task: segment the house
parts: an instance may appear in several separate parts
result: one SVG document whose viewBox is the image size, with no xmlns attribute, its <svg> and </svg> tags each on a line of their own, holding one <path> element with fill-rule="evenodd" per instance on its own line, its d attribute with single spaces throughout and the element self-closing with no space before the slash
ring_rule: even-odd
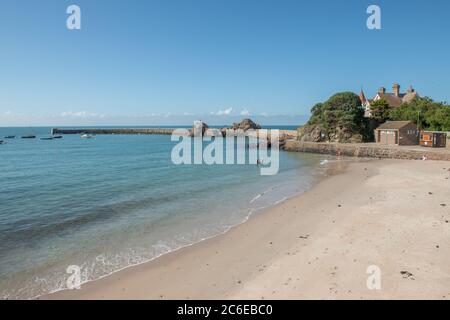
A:
<svg viewBox="0 0 450 320">
<path fill-rule="evenodd" d="M 402 104 L 411 102 L 414 99 L 419 96 L 415 89 L 411 85 L 408 89 L 406 93 L 401 93 L 400 87 L 401 86 L 397 83 L 393 85 L 393 92 L 386 92 L 386 88 L 382 87 L 379 89 L 377 93 L 373 99 L 366 99 L 366 98 L 364 93 L 362 89 L 359 96 L 363 107 L 364 107 L 365 111 L 365 116 L 370 118 L 371 114 L 371 104 L 378 100 L 384 99 L 388 103 L 391 108 L 396 108 L 401 106 Z"/>
<path fill-rule="evenodd" d="M 420 133 L 420 145 L 425 147 L 440 148 L 445 148 L 446 146 L 447 134 L 443 132 L 423 131 L 421 132 Z"/>
<path fill-rule="evenodd" d="M 377 143 L 388 145 L 417 145 L 419 142 L 419 131 L 416 125 L 411 121 L 388 121 L 376 128 L 375 131 L 375 139 Z"/>
</svg>

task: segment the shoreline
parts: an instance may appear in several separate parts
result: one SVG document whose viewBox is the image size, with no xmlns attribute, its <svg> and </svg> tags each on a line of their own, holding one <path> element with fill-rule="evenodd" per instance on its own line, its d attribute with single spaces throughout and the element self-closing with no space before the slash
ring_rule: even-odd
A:
<svg viewBox="0 0 450 320">
<path fill-rule="evenodd" d="M 103 278 L 83 284 L 81 290 L 61 291 L 39 297 L 38 299 L 239 299 L 300 299 L 304 298 L 323 299 L 333 298 L 342 299 L 350 298 L 423 297 L 423 292 L 410 289 L 396 293 L 391 290 L 371 291 L 366 288 L 366 268 L 376 262 L 374 256 L 383 261 L 396 258 L 390 254 L 380 256 L 380 252 L 374 252 L 372 257 L 367 257 L 362 267 L 355 268 L 362 256 L 366 255 L 365 247 L 354 251 L 358 258 L 338 268 L 341 258 L 337 256 L 327 261 L 331 252 L 344 250 L 344 256 L 351 252 L 348 243 L 338 245 L 344 236 L 333 238 L 334 232 L 356 232 L 355 225 L 363 221 L 362 228 L 373 225 L 374 221 L 366 222 L 361 216 L 361 206 L 367 206 L 367 195 L 363 193 L 368 181 L 380 179 L 385 180 L 381 171 L 386 170 L 397 171 L 406 166 L 421 170 L 428 174 L 450 174 L 440 168 L 447 163 L 435 162 L 417 162 L 394 160 L 370 160 L 343 163 L 347 168 L 321 181 L 306 192 L 260 212 L 244 222 L 217 236 L 180 249 L 148 262 L 121 270 Z M 450 282 L 441 280 L 437 282 L 432 281 L 433 290 L 427 291 L 428 297 L 442 298 L 450 295 Z M 388 271 L 387 277 L 397 286 L 414 283 L 408 279 L 404 279 L 399 270 L 397 274 Z M 379 227 L 353 239 L 361 241 L 369 234 L 384 233 Z M 378 246 L 388 246 L 382 239 L 364 239 L 370 242 L 379 241 Z M 346 274 L 343 279 L 330 281 L 330 274 L 334 279 L 338 273 Z M 331 269 L 325 272 L 322 265 L 319 269 L 311 267 L 322 263 Z M 347 289 L 345 293 L 337 289 L 343 282 Z M 441 271 L 444 262 L 432 263 Z M 392 269 L 392 265 L 380 266 L 383 271 Z M 365 200 L 351 194 L 358 191 Z M 385 220 L 394 213 L 381 214 Z M 426 186 L 437 194 L 436 186 Z M 347 279 L 349 274 L 359 274 L 352 279 Z M 450 258 L 441 257 L 449 266 Z M 441 184 L 448 184 L 448 180 L 442 179 Z M 352 209 L 346 214 L 345 206 Z M 422 255 L 433 254 L 427 250 Z M 405 266 L 399 269 L 413 269 Z M 350 182 L 349 187 L 342 186 Z M 448 197 L 448 191 L 442 194 Z M 450 225 L 446 224 L 449 233 Z"/>
<path fill-rule="evenodd" d="M 344 173 L 348 164 L 352 162 L 373 161 L 373 159 L 357 159 L 349 157 L 343 157 L 330 160 L 325 160 L 332 162 L 325 168 L 325 172 L 319 174 L 315 174 L 315 181 L 311 187 L 297 194 L 291 195 L 273 203 L 267 207 L 261 208 L 249 214 L 244 220 L 237 224 L 231 226 L 226 230 L 222 232 L 203 239 L 198 240 L 198 241 L 178 248 L 155 257 L 147 261 L 132 265 L 127 266 L 93 280 L 89 280 L 81 285 L 82 289 L 87 285 L 96 283 L 105 279 L 133 268 L 138 268 L 144 265 L 149 265 L 164 257 L 177 254 L 192 247 L 198 246 L 204 243 L 226 235 L 228 232 L 245 224 L 259 215 L 264 214 L 287 201 L 301 196 L 313 189 L 318 184 L 326 180 L 330 177 L 335 175 Z M 59 298 L 60 295 L 64 296 L 66 294 L 81 292 L 78 290 L 61 289 L 55 291 L 37 296 L 31 299 L 36 300 L 71 299 L 69 298 Z M 249 202 L 252 203 L 255 199 L 259 198 L 262 194 L 259 194 Z"/>
<path fill-rule="evenodd" d="M 253 210 L 240 222 L 234 225 L 228 226 L 227 229 L 219 233 L 200 239 L 195 242 L 185 245 L 154 257 L 149 260 L 132 265 L 129 265 L 102 276 L 96 279 L 89 280 L 81 284 L 82 288 L 87 284 L 99 281 L 103 279 L 132 268 L 136 268 L 142 265 L 149 264 L 167 255 L 175 254 L 180 251 L 186 250 L 193 246 L 197 246 L 204 242 L 209 241 L 222 236 L 229 232 L 229 231 L 246 223 L 251 219 L 293 198 L 299 197 L 310 190 L 315 187 L 315 185 L 325 180 L 330 176 L 343 173 L 348 162 L 361 161 L 367 161 L 370 159 L 357 159 L 344 157 L 340 158 L 330 160 L 328 159 L 324 160 L 331 163 L 324 167 L 324 172 L 314 174 L 314 181 L 310 187 L 303 191 L 286 196 L 284 198 L 274 202 L 268 206 L 257 208 L 253 211 Z M 50 299 L 59 294 L 71 291 L 68 289 L 59 289 L 45 294 L 41 294 L 31 298 L 33 300 L 46 299 Z M 265 191 L 255 196 L 250 202 L 250 204 L 265 194 Z M 338 165 L 334 164 L 332 163 L 337 163 Z"/>
</svg>

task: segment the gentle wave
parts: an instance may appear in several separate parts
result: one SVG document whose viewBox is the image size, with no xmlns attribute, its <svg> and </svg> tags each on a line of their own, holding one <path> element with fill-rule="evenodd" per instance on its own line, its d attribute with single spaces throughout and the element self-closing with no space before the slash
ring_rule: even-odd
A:
<svg viewBox="0 0 450 320">
<path fill-rule="evenodd" d="M 75 136 L 66 136 L 59 141 L 44 144 L 39 141 L 11 141 L 1 152 L 7 170 L 0 172 L 0 189 L 8 191 L 0 195 L 0 298 L 31 298 L 64 289 L 67 265 L 79 265 L 82 269 L 82 283 L 93 281 L 123 269 L 153 260 L 160 256 L 221 234 L 246 221 L 254 214 L 307 190 L 324 168 L 319 165 L 324 156 L 280 153 L 280 174 L 270 177 L 262 177 L 255 166 L 173 166 L 170 161 L 170 154 L 173 144 L 167 136 L 97 136 L 95 140 L 85 141 Z"/>
</svg>

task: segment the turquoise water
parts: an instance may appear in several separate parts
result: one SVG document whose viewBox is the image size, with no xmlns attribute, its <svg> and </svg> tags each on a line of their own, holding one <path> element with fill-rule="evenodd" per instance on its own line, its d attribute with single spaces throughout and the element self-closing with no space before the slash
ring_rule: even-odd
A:
<svg viewBox="0 0 450 320">
<path fill-rule="evenodd" d="M 16 138 L 0 146 L 0 298 L 30 298 L 65 288 L 67 276 L 66 270 L 69 265 L 79 265 L 82 271 L 82 282 L 94 280 L 129 266 L 145 262 L 166 253 L 224 232 L 233 226 L 245 221 L 250 215 L 309 188 L 325 169 L 319 165 L 324 156 L 280 152 L 280 173 L 274 176 L 261 176 L 258 167 L 252 165 L 178 166 L 172 164 L 170 157 L 175 142 L 170 142 L 170 136 L 122 135 L 99 135 L 91 139 L 81 139 L 76 135 L 67 135 L 62 139 L 46 141 L 38 139 L 49 134 L 51 128 L 0 128 L 0 139 L 7 135 L 37 134 L 38 138 L 29 140 Z"/>
</svg>

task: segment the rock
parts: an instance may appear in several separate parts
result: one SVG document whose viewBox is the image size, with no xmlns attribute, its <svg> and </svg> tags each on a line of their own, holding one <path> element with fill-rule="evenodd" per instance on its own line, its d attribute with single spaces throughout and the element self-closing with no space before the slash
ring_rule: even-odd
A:
<svg viewBox="0 0 450 320">
<path fill-rule="evenodd" d="M 233 126 L 232 124 L 231 129 L 236 130 L 240 130 L 238 129 L 245 131 L 252 129 L 254 130 L 261 129 L 261 126 L 250 119 L 245 119 L 238 123 L 233 123 Z"/>
<path fill-rule="evenodd" d="M 415 279 L 411 277 L 413 277 L 413 274 L 407 271 L 402 271 L 400 272 L 403 277 L 403 278 L 408 279 L 406 278 L 411 278 L 413 280 Z"/>
<path fill-rule="evenodd" d="M 200 136 L 200 132 L 201 132 L 201 136 L 203 136 L 206 130 L 209 129 L 209 126 L 205 123 L 202 121 L 195 121 L 193 127 L 193 132 L 194 136 Z"/>
<path fill-rule="evenodd" d="M 320 125 L 306 125 L 299 128 L 298 129 L 298 139 L 299 141 L 308 142 L 322 142 L 326 140 L 326 136 L 325 131 Z"/>
<path fill-rule="evenodd" d="M 305 125 L 299 128 L 298 129 L 298 140 L 304 142 L 330 142 L 353 143 L 360 143 L 364 141 L 363 136 L 359 133 L 355 133 L 349 130 L 337 128 L 336 130 L 329 131 L 324 128 L 319 124 L 313 124 L 311 125 Z"/>
</svg>

